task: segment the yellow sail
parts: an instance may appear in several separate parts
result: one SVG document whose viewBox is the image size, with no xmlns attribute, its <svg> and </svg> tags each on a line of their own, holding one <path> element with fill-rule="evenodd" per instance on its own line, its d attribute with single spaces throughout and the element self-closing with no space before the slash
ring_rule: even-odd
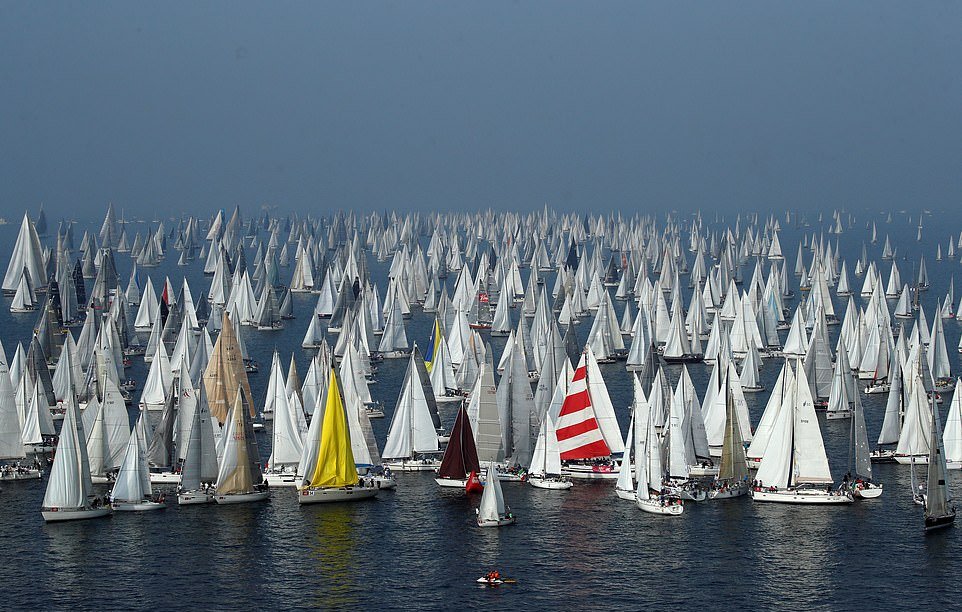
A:
<svg viewBox="0 0 962 612">
<path fill-rule="evenodd" d="M 239 386 L 244 395 L 252 418 L 254 414 L 253 399 L 235 330 L 226 309 L 223 315 L 221 332 L 214 346 L 214 350 L 203 376 L 206 391 L 211 414 L 220 423 L 225 423 L 230 408 L 234 405 Z"/>
<path fill-rule="evenodd" d="M 344 407 L 334 368 L 331 368 L 326 406 L 323 418 L 321 436 L 316 465 L 308 486 L 332 488 L 357 484 L 358 479 Z"/>
</svg>

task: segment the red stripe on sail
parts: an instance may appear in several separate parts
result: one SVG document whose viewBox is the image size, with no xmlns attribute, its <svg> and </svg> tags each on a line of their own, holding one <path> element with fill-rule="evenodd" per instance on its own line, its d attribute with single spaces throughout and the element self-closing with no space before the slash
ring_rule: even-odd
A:
<svg viewBox="0 0 962 612">
<path fill-rule="evenodd" d="M 604 440 L 600 440 L 595 442 L 582 446 L 560 454 L 562 460 L 568 460 L 587 459 L 597 457 L 605 457 L 611 455 L 610 450 Z"/>
<path fill-rule="evenodd" d="M 561 428 L 556 431 L 559 442 L 575 437 L 582 434 L 597 430 L 599 429 L 597 422 L 593 416 L 590 416 L 589 418 L 581 422 L 577 423 Z"/>
<path fill-rule="evenodd" d="M 563 403 L 559 416 L 563 416 L 583 410 L 587 408 L 591 407 L 590 397 L 586 388 L 583 390 L 567 396 L 566 397 Z"/>
</svg>

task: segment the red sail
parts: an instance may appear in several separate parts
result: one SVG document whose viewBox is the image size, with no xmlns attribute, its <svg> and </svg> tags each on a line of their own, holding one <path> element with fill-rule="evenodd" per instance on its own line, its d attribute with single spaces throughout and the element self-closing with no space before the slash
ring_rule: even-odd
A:
<svg viewBox="0 0 962 612">
<path fill-rule="evenodd" d="M 463 405 L 457 415 L 455 423 L 440 466 L 438 474 L 441 478 L 456 479 L 465 479 L 470 472 L 480 472 L 480 466 L 474 438 L 469 419 Z"/>
</svg>

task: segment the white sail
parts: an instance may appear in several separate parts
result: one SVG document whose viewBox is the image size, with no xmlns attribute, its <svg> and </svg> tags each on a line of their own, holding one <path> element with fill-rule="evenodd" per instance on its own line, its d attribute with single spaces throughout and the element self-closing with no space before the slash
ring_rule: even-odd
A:
<svg viewBox="0 0 962 612">
<path fill-rule="evenodd" d="M 42 507 L 68 509 L 87 507 L 93 489 L 86 449 L 87 445 L 83 427 L 79 417 L 77 404 L 73 401 L 67 401 L 65 415 L 57 449 L 51 469 Z"/>
<path fill-rule="evenodd" d="M 110 502 L 138 502 L 153 495 L 146 454 L 146 436 L 143 423 L 144 415 L 141 415 L 136 424 L 133 432 L 129 437 L 124 456 L 113 488 L 110 495 Z"/>
<path fill-rule="evenodd" d="M 485 480 L 484 490 L 478 511 L 478 517 L 479 521 L 497 521 L 505 514 L 506 508 L 500 483 L 495 466 L 493 462 L 489 462 L 487 466 L 486 481 Z"/>
<path fill-rule="evenodd" d="M 957 379 L 942 438 L 945 451 L 945 459 L 949 462 L 962 462 L 962 379 Z"/>
<path fill-rule="evenodd" d="M 431 392 L 430 386 L 427 391 L 421 383 L 414 360 L 419 358 L 416 352 L 411 355 L 408 367 L 391 423 L 386 444 L 382 455 L 383 459 L 402 459 L 411 458 L 417 453 L 437 452 L 439 449 L 437 433 L 426 395 Z"/>
</svg>

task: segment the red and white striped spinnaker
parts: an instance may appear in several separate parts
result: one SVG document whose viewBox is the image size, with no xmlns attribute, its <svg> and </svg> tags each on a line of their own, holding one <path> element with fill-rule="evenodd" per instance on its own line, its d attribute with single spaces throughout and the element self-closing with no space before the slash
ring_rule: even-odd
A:
<svg viewBox="0 0 962 612">
<path fill-rule="evenodd" d="M 586 355 L 582 354 L 561 408 L 557 423 L 557 434 L 562 460 L 575 460 L 609 456 L 611 451 L 599 426 L 588 389 Z"/>
</svg>

